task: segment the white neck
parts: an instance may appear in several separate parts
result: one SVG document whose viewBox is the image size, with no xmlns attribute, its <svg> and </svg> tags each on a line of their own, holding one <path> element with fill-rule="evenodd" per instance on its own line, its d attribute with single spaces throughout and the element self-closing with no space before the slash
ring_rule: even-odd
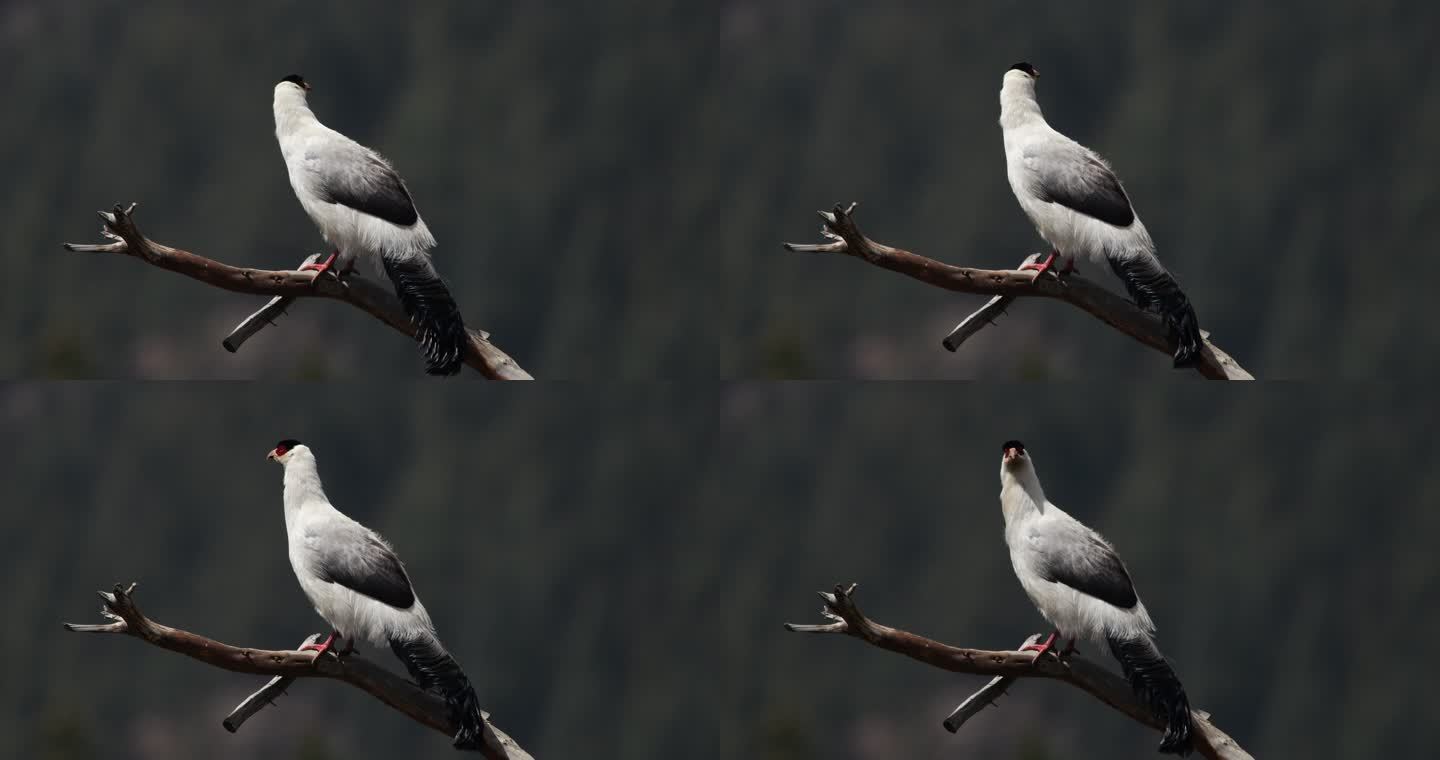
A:
<svg viewBox="0 0 1440 760">
<path fill-rule="evenodd" d="M 1013 471 L 1002 462 L 1001 473 L 1002 489 L 1000 497 L 1004 519 L 1007 526 L 1031 513 L 1043 513 L 1047 502 L 1032 463 L 1023 463 Z"/>
<path fill-rule="evenodd" d="M 329 503 L 322 486 L 314 456 L 307 448 L 301 449 L 297 448 L 290 455 L 284 465 L 283 488 L 283 498 L 287 530 L 291 529 L 302 510 L 308 505 Z"/>
<path fill-rule="evenodd" d="M 1035 92 L 1035 79 L 1017 71 L 1013 71 L 1005 75 L 1000 93 L 1000 102 L 1001 108 L 1000 123 L 1003 129 L 1010 129 L 1033 123 L 1045 123 Z"/>
<path fill-rule="evenodd" d="M 287 82 L 283 82 L 275 87 L 273 107 L 277 136 L 283 136 L 291 133 L 304 126 L 318 123 L 318 119 L 308 106 L 306 92 L 299 87 Z"/>
</svg>

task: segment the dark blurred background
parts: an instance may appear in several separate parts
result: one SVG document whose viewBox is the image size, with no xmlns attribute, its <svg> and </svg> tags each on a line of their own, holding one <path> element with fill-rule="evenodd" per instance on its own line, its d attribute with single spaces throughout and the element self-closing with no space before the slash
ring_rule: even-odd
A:
<svg viewBox="0 0 1440 760">
<path fill-rule="evenodd" d="M 452 758 L 448 742 L 344 685 L 306 681 L 232 737 L 219 721 L 264 679 L 222 672 L 128 638 L 64 633 L 60 621 L 99 621 L 94 589 L 139 580 L 138 603 L 154 619 L 243 645 L 284 648 L 323 626 L 296 585 L 286 555 L 279 468 L 263 458 L 277 439 L 294 436 L 313 445 L 334 503 L 389 536 L 406 562 L 443 637 L 476 681 L 484 706 L 538 758 L 1017 758 L 1026 759 L 1152 757 L 1158 736 L 1065 685 L 1030 680 L 953 737 L 940 720 L 984 679 L 945 673 L 850 639 L 785 633 L 782 622 L 819 622 L 817 590 L 858 580 L 860 604 L 874 619 L 959 645 L 1006 649 L 1044 626 L 1012 575 L 997 498 L 1000 441 L 1017 436 L 1029 444 L 1052 499 L 1111 538 L 1125 557 L 1194 702 L 1258 757 L 1423 757 L 1434 747 L 1426 725 L 1440 710 L 1431 640 L 1440 598 L 1434 536 L 1440 531 L 1433 408 L 1417 408 L 1407 395 L 1269 385 L 1237 393 L 1196 386 L 989 390 L 950 385 L 541 386 L 504 395 L 422 385 L 298 387 L 217 384 L 0 385 L 0 435 L 11 444 L 1 461 L 0 576 L 6 578 L 5 688 L 0 690 L 0 756 L 36 758 Z"/>
<path fill-rule="evenodd" d="M 1004 69 L 1023 57 L 1042 69 L 1041 99 L 1054 125 L 1109 157 L 1215 339 L 1259 376 L 1370 378 L 1435 371 L 1440 328 L 1427 309 L 1429 275 L 1402 270 L 1426 265 L 1440 238 L 1440 60 L 1433 52 L 1440 5 L 1402 0 L 1252 4 L 1019 2 L 934 4 L 829 0 L 619 1 L 600 3 L 432 2 L 416 8 L 371 0 L 219 3 L 11 0 L 0 5 L 0 61 L 7 114 L 0 122 L 0 262 L 7 272 L 0 294 L 0 375 L 16 377 L 307 378 L 417 375 L 415 349 L 356 310 L 309 302 L 231 357 L 218 340 L 262 299 L 225 293 L 119 257 L 66 254 L 59 243 L 97 239 L 93 210 L 138 199 L 140 227 L 153 238 L 236 264 L 287 268 L 322 243 L 291 193 L 272 131 L 271 86 L 297 70 L 316 86 L 310 101 L 322 120 L 393 158 L 441 243 L 437 257 L 468 317 L 539 378 L 970 377 L 1170 377 L 1166 360 L 1063 304 L 1030 302 L 954 356 L 937 345 L 950 327 L 979 303 L 850 260 L 785 254 L 779 242 L 818 239 L 816 209 L 858 199 L 861 225 L 872 237 L 957 264 L 1006 267 L 1042 245 L 1013 200 L 1004 172 L 996 96 Z"/>
</svg>

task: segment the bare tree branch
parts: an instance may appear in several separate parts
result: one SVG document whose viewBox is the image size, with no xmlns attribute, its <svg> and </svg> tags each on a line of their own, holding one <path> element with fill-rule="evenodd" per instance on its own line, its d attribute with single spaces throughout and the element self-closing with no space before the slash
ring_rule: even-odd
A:
<svg viewBox="0 0 1440 760">
<path fill-rule="evenodd" d="M 941 343 L 949 351 L 954 352 L 967 340 L 989 325 L 993 325 L 996 318 L 1005 312 L 1014 301 L 1016 296 L 1006 295 L 995 295 L 986 304 L 962 320 Z M 1021 263 L 1021 268 L 1039 260 L 1039 254 L 1030 254 Z"/>
<path fill-rule="evenodd" d="M 117 584 L 111 592 L 98 592 L 104 602 L 101 613 L 111 622 L 100 624 L 64 624 L 67 631 L 120 634 L 132 636 L 215 667 L 239 673 L 275 676 L 274 680 L 249 698 L 226 719 L 226 727 L 233 731 L 251 715 L 267 704 L 295 679 L 326 678 L 345 682 L 367 693 L 410 718 L 451 738 L 459 728 L 450 718 L 444 700 L 401 677 L 353 653 L 340 658 L 329 652 L 318 657 L 311 651 L 284 650 L 263 650 L 231 646 L 190 632 L 162 625 L 145 617 L 135 604 L 132 594 L 136 584 L 125 587 Z M 482 754 L 491 760 L 534 760 L 516 742 L 489 722 L 487 713 Z"/>
<path fill-rule="evenodd" d="M 943 726 L 952 733 L 956 733 L 960 727 L 986 707 L 994 705 L 997 699 L 1006 693 L 1015 680 L 1015 676 L 996 676 L 986 684 L 962 702 L 943 722 Z M 1017 652 L 1039 641 L 1040 634 L 1032 634 L 1017 648 Z"/>
<path fill-rule="evenodd" d="M 854 601 L 855 584 L 835 586 L 834 591 L 819 594 L 825 602 L 821 614 L 831 622 L 818 625 L 785 624 L 787 629 L 795 632 L 844 634 L 858 638 L 883 649 L 902 654 L 934 667 L 957 673 L 1008 678 L 1047 678 L 1062 681 L 1080 689 L 1134 720 L 1157 730 L 1165 727 L 1135 695 L 1124 678 L 1076 654 L 1061 658 L 1020 651 L 989 651 L 954 647 L 904 631 L 875 623 L 864 616 Z M 1196 747 L 1204 756 L 1213 760 L 1254 760 L 1234 740 L 1210 722 L 1208 712 L 1192 710 Z M 977 697 L 989 690 L 987 702 L 1004 690 L 1005 684 L 997 687 L 993 680 Z M 984 703 L 973 707 L 977 712 Z"/>
<path fill-rule="evenodd" d="M 273 704 L 275 699 L 284 694 L 296 679 L 291 676 L 275 676 L 263 687 L 250 695 L 237 706 L 221 723 L 228 732 L 235 733 L 251 717 L 265 707 Z M 323 637 L 317 633 L 310 635 L 296 647 L 297 651 L 318 641 Z"/>
<path fill-rule="evenodd" d="M 830 212 L 819 212 L 824 222 L 822 233 L 830 242 L 815 244 L 784 243 L 784 247 L 793 252 L 840 254 L 859 258 L 869 263 L 948 290 L 1006 298 L 1043 297 L 1064 301 L 1092 315 L 1119 331 L 1156 350 L 1172 356 L 1174 349 L 1162 320 L 1119 295 L 1077 275 L 1035 277 L 1033 272 L 1016 270 L 985 270 L 953 266 L 870 240 L 861 233 L 853 218 L 855 203 L 847 208 L 837 204 Z M 1203 376 L 1212 379 L 1254 379 L 1236 361 L 1209 340 L 1207 335 L 1196 370 Z M 985 315 L 960 340 L 979 330 L 995 314 L 1004 309 L 1008 302 L 993 299 L 974 316 Z M 946 344 L 960 345 L 951 335 Z"/>
<path fill-rule="evenodd" d="M 274 324 L 276 319 L 285 313 L 295 300 L 293 296 L 276 296 L 265 305 L 238 324 L 226 338 L 222 340 L 222 345 L 228 352 L 235 353 L 251 337 L 267 326 Z M 297 267 L 297 271 L 320 260 L 321 253 L 311 253 Z"/>
<path fill-rule="evenodd" d="M 127 209 L 118 205 L 108 212 L 99 212 L 104 224 L 102 234 L 113 242 L 101 244 L 64 244 L 65 249 L 76 252 L 113 253 L 134 257 L 154 266 L 184 275 L 214 287 L 245 294 L 275 296 L 274 300 L 240 325 L 223 343 L 232 353 L 247 339 L 282 311 L 295 299 L 318 297 L 339 300 L 361 309 L 408 337 L 414 338 L 416 330 L 397 298 L 391 290 L 354 273 L 342 281 L 330 276 L 317 276 L 313 272 L 293 270 L 261 270 L 235 267 L 183 250 L 156 243 L 143 236 L 133 220 L 134 203 Z M 465 362 L 485 377 L 498 380 L 529 380 L 533 378 L 510 357 L 489 341 L 487 333 L 470 330 Z"/>
</svg>

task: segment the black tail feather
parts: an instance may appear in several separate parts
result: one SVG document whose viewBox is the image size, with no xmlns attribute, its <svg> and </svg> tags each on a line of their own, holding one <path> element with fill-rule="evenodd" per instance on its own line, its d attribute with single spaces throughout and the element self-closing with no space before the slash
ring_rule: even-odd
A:
<svg viewBox="0 0 1440 760">
<path fill-rule="evenodd" d="M 400 260 L 383 257 L 385 271 L 394 284 L 405 311 L 417 328 L 416 339 L 420 344 L 427 366 L 426 373 L 433 375 L 454 375 L 461 370 L 468 336 L 459 310 L 447 287 L 422 254 L 414 258 Z"/>
<path fill-rule="evenodd" d="M 456 662 L 434 637 L 430 636 L 405 641 L 392 639 L 390 643 L 392 650 L 403 663 L 413 679 L 423 689 L 444 697 L 452 719 L 459 727 L 453 741 L 454 748 L 466 750 L 481 750 L 484 742 L 484 719 L 477 696 L 467 677 Z"/>
<path fill-rule="evenodd" d="M 1193 743 L 1190 707 L 1182 685 L 1168 662 L 1150 638 L 1135 638 L 1123 639 L 1111 637 L 1108 642 L 1111 652 L 1120 663 L 1125 676 L 1138 696 L 1145 700 L 1154 716 L 1166 725 L 1159 748 L 1160 752 L 1185 756 L 1193 750 Z"/>
<path fill-rule="evenodd" d="M 1131 297 L 1140 308 L 1160 314 L 1164 318 L 1170 338 L 1176 345 L 1174 356 L 1174 368 L 1190 367 L 1198 362 L 1204 342 L 1199 329 L 1197 317 L 1187 298 L 1172 275 L 1151 256 L 1127 256 L 1109 258 L 1112 270 L 1123 280 Z"/>
</svg>

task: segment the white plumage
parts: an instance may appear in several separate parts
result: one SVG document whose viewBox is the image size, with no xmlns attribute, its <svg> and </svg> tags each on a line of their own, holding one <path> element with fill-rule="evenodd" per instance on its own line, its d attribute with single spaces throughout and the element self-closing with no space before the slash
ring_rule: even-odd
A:
<svg viewBox="0 0 1440 760">
<path fill-rule="evenodd" d="M 306 90 L 293 82 L 281 81 L 274 89 L 273 107 L 277 137 L 292 187 L 303 208 L 320 229 L 326 240 L 339 251 L 336 267 L 342 270 L 353 267 L 361 257 L 380 274 L 380 256 L 413 257 L 425 255 L 437 242 L 417 210 L 413 224 L 404 225 L 327 198 L 326 182 L 346 181 L 375 193 L 386 178 L 365 178 L 366 172 L 381 172 L 383 167 L 393 169 L 379 154 L 321 123 L 309 107 Z M 397 209 L 404 206 L 397 196 Z"/>
<path fill-rule="evenodd" d="M 405 183 L 382 156 L 321 123 L 307 104 L 309 85 L 296 74 L 275 85 L 273 107 L 277 137 L 293 190 L 304 209 L 333 249 L 333 257 L 317 267 L 322 272 L 333 266 L 345 275 L 361 264 L 390 278 L 408 315 L 417 326 L 417 334 L 430 374 L 449 375 L 459 371 L 468 337 L 459 310 L 433 264 L 430 251 L 437 243 L 417 209 Z"/>
<path fill-rule="evenodd" d="M 452 720 L 458 727 L 453 746 L 463 749 L 480 749 L 484 735 L 484 719 L 469 679 L 438 639 L 429 616 L 415 592 L 403 565 L 384 538 L 334 508 L 325 494 L 311 449 L 298 441 L 290 439 L 279 442 L 266 457 L 284 465 L 284 510 L 290 560 L 300 586 L 319 614 L 331 625 L 333 633 L 323 644 L 310 646 L 324 655 L 336 640 L 363 639 L 377 646 L 389 646 L 421 687 L 444 697 Z"/>
<path fill-rule="evenodd" d="M 1057 629 L 1044 644 L 1036 647 L 1040 656 L 1051 649 L 1059 637 L 1082 638 L 1104 642 L 1122 666 L 1128 680 L 1166 727 L 1159 751 L 1184 755 L 1192 748 L 1190 708 L 1183 686 L 1156 644 L 1154 624 L 1135 590 L 1128 571 L 1107 540 L 1047 500 L 1028 452 L 1019 440 L 1003 443 L 1000 501 L 1005 522 L 1005 537 L 1016 576 L 1036 608 Z"/>
<path fill-rule="evenodd" d="M 392 563 L 385 561 L 395 556 L 385 539 L 336 509 L 325 496 L 314 456 L 308 447 L 299 443 L 277 457 L 285 465 L 283 497 L 290 563 L 305 594 L 317 611 L 342 637 L 364 640 L 378 646 L 388 646 L 391 639 L 407 639 L 435 633 L 428 613 L 411 587 L 412 604 L 406 608 L 395 607 L 335 581 L 323 579 L 348 569 L 326 566 L 344 562 L 356 569 L 348 571 L 357 577 L 367 572 L 394 572 L 399 567 L 403 575 L 389 580 L 411 586 L 396 558 Z"/>
<path fill-rule="evenodd" d="M 1194 364 L 1203 345 L 1196 315 L 1178 283 L 1157 258 L 1154 243 L 1116 175 L 1099 155 L 1052 128 L 1043 116 L 1035 93 L 1038 71 L 1028 63 L 1018 63 L 1005 73 L 1000 96 L 1002 129 L 1009 181 L 1018 203 L 1053 250 L 1052 257 L 1037 268 L 1043 271 L 1057 258 L 1071 265 L 1078 256 L 1103 265 L 1120 277 L 1137 305 L 1162 315 L 1176 348 L 1174 356 L 1176 367 Z"/>
<path fill-rule="evenodd" d="M 1099 265 L 1109 268 L 1108 250 L 1123 255 L 1142 255 L 1154 246 L 1147 230 L 1115 183 L 1114 188 L 1084 187 L 1085 184 L 1103 182 L 1110 173 L 1109 165 L 1098 155 L 1052 128 L 1044 118 L 1035 95 L 1036 79 L 1022 70 L 1010 69 L 1004 77 L 1001 93 L 1001 124 L 1007 164 L 1007 178 L 1019 203 L 1042 237 L 1064 258 L 1082 256 Z M 1095 203 L 1105 201 L 1114 204 L 1106 210 L 1116 222 L 1131 220 L 1123 226 L 1103 221 L 1101 217 L 1087 214 L 1053 200 L 1045 200 L 1049 192 L 1036 186 L 1053 177 L 1085 193 L 1111 192 L 1110 196 L 1090 199 Z"/>
<path fill-rule="evenodd" d="M 1028 455 L 1022 447 L 1014 459 L 1002 459 L 1000 499 L 1005 520 L 1005 538 L 1018 580 L 1043 617 L 1065 636 L 1102 642 L 1111 637 L 1152 636 L 1156 629 L 1143 603 L 1135 595 L 1127 572 L 1107 540 L 1047 500 Z M 1124 608 L 1064 582 L 1078 583 L 1125 602 L 1133 598 L 1133 605 Z"/>
</svg>

